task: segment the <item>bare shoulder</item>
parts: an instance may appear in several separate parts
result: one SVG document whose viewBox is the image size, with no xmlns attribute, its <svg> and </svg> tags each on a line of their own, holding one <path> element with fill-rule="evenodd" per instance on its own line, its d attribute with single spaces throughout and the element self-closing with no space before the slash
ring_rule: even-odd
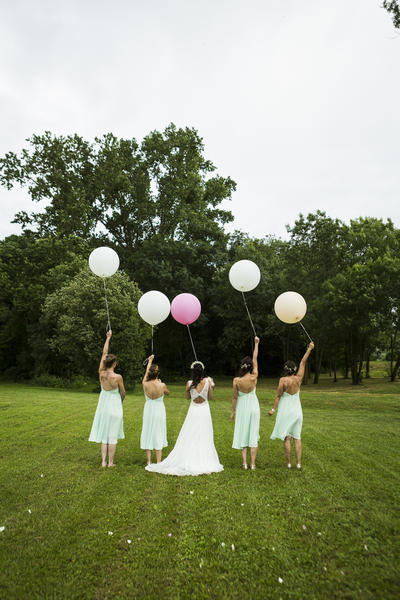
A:
<svg viewBox="0 0 400 600">
<path fill-rule="evenodd" d="M 233 384 L 234 386 L 238 385 L 239 379 L 240 379 L 239 377 L 235 377 L 234 379 L 233 377 Z"/>
</svg>

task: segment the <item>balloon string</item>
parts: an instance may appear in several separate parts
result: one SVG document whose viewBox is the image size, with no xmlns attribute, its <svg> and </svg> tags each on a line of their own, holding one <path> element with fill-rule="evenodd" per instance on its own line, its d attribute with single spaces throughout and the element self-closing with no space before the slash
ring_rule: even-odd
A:
<svg viewBox="0 0 400 600">
<path fill-rule="evenodd" d="M 152 331 L 151 346 L 151 353 L 154 354 L 153 341 L 154 330 L 154 326 L 152 324 Z"/>
<path fill-rule="evenodd" d="M 310 341 L 311 343 L 312 341 L 312 340 L 310 336 L 306 330 L 301 322 L 300 323 L 300 324 L 306 334 Z"/>
<path fill-rule="evenodd" d="M 241 292 L 242 294 L 243 299 L 245 307 L 246 307 L 247 312 L 250 322 L 254 335 L 255 336 L 257 336 L 253 323 L 251 317 L 247 304 L 245 299 L 244 292 Z"/>
<path fill-rule="evenodd" d="M 105 296 L 105 300 L 107 315 L 107 323 L 106 332 L 110 330 L 111 330 L 110 317 L 109 313 L 109 309 L 107 295 L 106 289 L 105 278 L 103 277 L 104 290 Z"/>
<path fill-rule="evenodd" d="M 189 335 L 192 347 L 195 359 L 197 362 L 197 357 L 195 349 L 192 338 L 190 331 L 190 328 L 188 324 L 187 327 L 187 328 Z"/>
</svg>

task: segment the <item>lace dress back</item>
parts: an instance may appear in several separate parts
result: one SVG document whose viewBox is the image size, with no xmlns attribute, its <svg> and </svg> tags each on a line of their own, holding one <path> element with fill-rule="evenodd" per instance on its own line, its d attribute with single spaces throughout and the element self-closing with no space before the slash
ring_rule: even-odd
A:
<svg viewBox="0 0 400 600">
<path fill-rule="evenodd" d="M 202 390 L 199 393 L 194 387 L 190 387 L 190 393 L 191 399 L 193 404 L 198 405 L 208 401 L 208 399 L 209 379 L 207 378 Z M 192 381 L 190 379 L 189 384 L 191 385 Z M 202 400 L 200 401 L 197 399 L 201 398 Z"/>
</svg>

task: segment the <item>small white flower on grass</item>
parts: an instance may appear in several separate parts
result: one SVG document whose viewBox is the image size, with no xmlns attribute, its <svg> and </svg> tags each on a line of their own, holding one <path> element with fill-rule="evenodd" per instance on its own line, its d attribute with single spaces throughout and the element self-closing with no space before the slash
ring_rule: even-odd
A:
<svg viewBox="0 0 400 600">
<path fill-rule="evenodd" d="M 222 541 L 221 545 L 224 549 L 225 546 L 225 543 L 223 542 Z"/>
<path fill-rule="evenodd" d="M 31 512 L 31 509 L 28 509 L 28 513 L 31 514 L 32 510 Z"/>
<path fill-rule="evenodd" d="M 194 491 L 192 490 L 190 490 L 190 494 L 193 495 L 194 493 Z"/>
<path fill-rule="evenodd" d="M 0 532 L 3 532 L 5 530 L 5 526 L 1 526 L 0 528 Z"/>
<path fill-rule="evenodd" d="M 327 571 L 327 569 L 324 565 L 323 570 L 326 571 Z"/>
<path fill-rule="evenodd" d="M 317 535 L 320 536 L 323 534 L 320 532 L 318 532 Z"/>
<path fill-rule="evenodd" d="M 112 536 L 113 534 L 113 532 L 112 531 L 108 531 L 108 535 Z"/>
<path fill-rule="evenodd" d="M 283 579 L 280 577 L 279 576 L 278 580 L 281 585 L 283 583 Z"/>
<path fill-rule="evenodd" d="M 203 559 L 202 558 L 199 564 L 199 566 L 201 569 L 204 563 Z"/>
<path fill-rule="evenodd" d="M 270 507 L 270 504 L 267 504 L 267 507 Z"/>
<path fill-rule="evenodd" d="M 275 551 L 275 547 L 272 547 L 272 550 Z"/>
<path fill-rule="evenodd" d="M 139 536 L 137 539 L 140 543 L 141 539 Z"/>
<path fill-rule="evenodd" d="M 168 536 L 169 538 L 172 537 L 172 533 L 168 533 Z"/>
<path fill-rule="evenodd" d="M 244 503 L 241 503 L 241 506 L 244 506 Z"/>
<path fill-rule="evenodd" d="M 305 524 L 303 524 L 302 527 L 303 530 L 306 530 L 307 528 Z"/>
<path fill-rule="evenodd" d="M 233 543 L 231 546 L 232 551 L 236 550 L 235 549 L 235 547 Z"/>
<path fill-rule="evenodd" d="M 127 538 L 127 543 L 130 544 L 131 544 L 132 540 L 128 539 Z"/>
<path fill-rule="evenodd" d="M 41 474 L 41 478 L 45 477 L 44 476 L 42 472 Z"/>
<path fill-rule="evenodd" d="M 364 545 L 364 548 L 367 552 L 368 550 L 368 549 L 367 545 Z"/>
</svg>

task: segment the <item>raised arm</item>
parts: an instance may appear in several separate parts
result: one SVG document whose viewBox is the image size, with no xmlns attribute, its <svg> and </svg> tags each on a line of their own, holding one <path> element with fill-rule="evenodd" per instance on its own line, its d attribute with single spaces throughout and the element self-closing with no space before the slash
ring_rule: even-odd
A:
<svg viewBox="0 0 400 600">
<path fill-rule="evenodd" d="M 142 380 L 142 384 L 143 384 L 147 381 L 147 377 L 151 366 L 154 359 L 154 355 L 152 354 L 148 359 L 146 370 L 144 376 Z"/>
<path fill-rule="evenodd" d="M 271 417 L 277 409 L 280 399 L 282 395 L 285 390 L 285 378 L 281 378 L 279 382 L 276 395 L 274 401 L 273 407 L 268 413 Z"/>
<path fill-rule="evenodd" d="M 311 352 L 314 347 L 314 343 L 310 342 L 308 346 L 307 350 L 302 359 L 300 363 L 298 371 L 296 375 L 300 379 L 300 383 L 301 383 L 304 376 L 306 362 Z"/>
<path fill-rule="evenodd" d="M 252 374 L 256 376 L 257 378 L 258 374 L 258 361 L 259 339 L 256 335 L 253 342 L 255 342 L 253 354 L 253 370 Z"/>
<path fill-rule="evenodd" d="M 105 357 L 108 353 L 109 346 L 111 335 L 112 337 L 112 332 L 110 329 L 106 334 L 106 340 L 103 349 L 102 355 L 99 366 L 98 370 L 99 374 L 103 369 L 103 362 Z"/>
<path fill-rule="evenodd" d="M 232 408 L 230 418 L 233 422 L 235 415 L 236 405 L 237 403 L 238 393 L 237 378 L 233 378 L 233 387 L 232 404 Z"/>
</svg>

